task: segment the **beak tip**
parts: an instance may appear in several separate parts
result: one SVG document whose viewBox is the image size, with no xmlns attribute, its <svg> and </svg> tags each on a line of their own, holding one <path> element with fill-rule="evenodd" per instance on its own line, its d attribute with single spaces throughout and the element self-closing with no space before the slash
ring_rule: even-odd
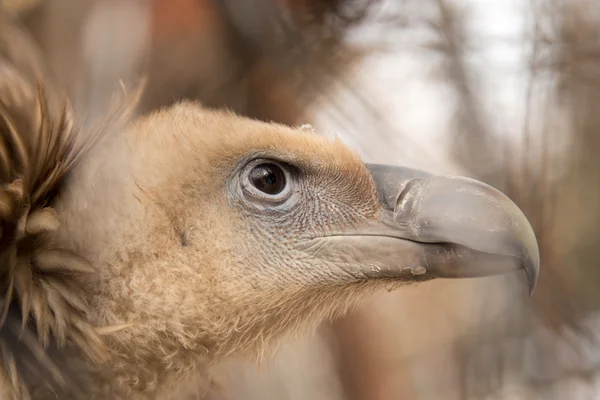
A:
<svg viewBox="0 0 600 400">
<path fill-rule="evenodd" d="M 525 265 L 525 270 L 527 277 L 529 296 L 532 297 L 536 286 L 539 272 L 539 263 L 535 263 L 533 260 Z"/>
<path fill-rule="evenodd" d="M 529 293 L 529 296 L 532 297 L 537 283 L 540 271 L 540 255 L 539 244 L 534 230 L 523 213 L 519 213 L 522 220 L 522 226 L 526 226 L 527 228 L 523 230 L 518 234 L 516 236 L 521 238 L 522 254 L 523 255 L 522 259 L 523 267 L 526 273 Z"/>
<path fill-rule="evenodd" d="M 529 251 L 527 257 L 523 261 L 523 266 L 527 279 L 528 288 L 529 292 L 529 296 L 532 297 L 537 283 L 540 270 L 540 262 L 539 249 L 536 242 L 535 249 L 531 249 L 534 251 Z"/>
</svg>

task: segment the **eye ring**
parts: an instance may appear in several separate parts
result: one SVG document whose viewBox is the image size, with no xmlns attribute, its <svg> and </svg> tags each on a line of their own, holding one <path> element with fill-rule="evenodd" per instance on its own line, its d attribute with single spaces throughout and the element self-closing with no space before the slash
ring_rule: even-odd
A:
<svg viewBox="0 0 600 400">
<path fill-rule="evenodd" d="M 241 179 L 241 183 L 245 193 L 257 199 L 271 202 L 280 203 L 288 199 L 291 193 L 292 175 L 286 165 L 276 161 L 267 159 L 255 159 L 246 165 L 243 171 Z"/>
</svg>

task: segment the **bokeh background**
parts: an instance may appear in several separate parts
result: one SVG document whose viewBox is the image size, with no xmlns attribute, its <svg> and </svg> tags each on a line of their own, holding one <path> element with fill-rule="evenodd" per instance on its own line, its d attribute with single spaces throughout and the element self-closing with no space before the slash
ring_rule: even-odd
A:
<svg viewBox="0 0 600 400">
<path fill-rule="evenodd" d="M 59 83 L 67 89 L 80 113 L 102 115 L 112 93 L 127 83 L 148 78 L 139 113 L 146 113 L 182 99 L 196 99 L 211 107 L 225 107 L 251 117 L 297 125 L 309 123 L 321 131 L 340 136 L 370 161 L 401 164 L 447 174 L 462 174 L 480 179 L 507 193 L 524 210 L 533 225 L 541 245 L 542 273 L 534 296 L 529 298 L 524 284 L 509 284 L 523 277 L 514 276 L 458 281 L 436 281 L 376 296 L 368 304 L 341 320 L 323 327 L 303 341 L 285 343 L 274 358 L 259 367 L 232 359 L 214 372 L 223 389 L 206 395 L 212 400 L 277 400 L 600 399 L 600 266 L 600 1 L 588 0 L 0 0 L 4 7 L 17 14 L 40 46 Z"/>
</svg>

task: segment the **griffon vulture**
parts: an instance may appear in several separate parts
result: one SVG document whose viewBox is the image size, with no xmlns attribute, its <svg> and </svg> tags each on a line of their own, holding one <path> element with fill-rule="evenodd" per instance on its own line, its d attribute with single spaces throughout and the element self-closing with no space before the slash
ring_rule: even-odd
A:
<svg viewBox="0 0 600 400">
<path fill-rule="evenodd" d="M 397 166 L 369 165 L 340 141 L 326 138 L 305 127 L 296 128 L 256 121 L 186 102 L 122 124 L 121 108 L 110 109 L 102 126 L 75 120 L 63 95 L 52 84 L 28 38 L 3 19 L 1 55 L 0 76 L 0 244 L 2 299 L 0 341 L 0 386 L 3 398 L 176 399 L 178 388 L 191 378 L 209 385 L 211 366 L 233 354 L 259 358 L 269 345 L 287 335 L 300 334 L 328 319 L 338 317 L 372 292 L 436 278 L 481 277 L 524 269 L 532 290 L 540 267 L 537 240 L 525 216 L 507 197 L 487 185 L 467 178 L 438 176 Z"/>
</svg>

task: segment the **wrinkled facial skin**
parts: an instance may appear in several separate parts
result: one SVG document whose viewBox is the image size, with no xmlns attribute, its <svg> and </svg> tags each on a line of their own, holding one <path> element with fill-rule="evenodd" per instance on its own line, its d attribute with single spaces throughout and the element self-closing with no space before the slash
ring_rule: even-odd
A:
<svg viewBox="0 0 600 400">
<path fill-rule="evenodd" d="M 354 171 L 324 167 L 306 160 L 300 161 L 284 154 L 267 153 L 251 154 L 241 159 L 229 178 L 226 187 L 229 204 L 246 224 L 246 242 L 257 256 L 260 264 L 256 266 L 260 274 L 266 275 L 258 281 L 269 286 L 273 285 L 306 287 L 311 285 L 315 287 L 333 284 L 349 283 L 362 277 L 350 275 L 334 263 L 311 257 L 312 251 L 306 247 L 310 240 L 337 231 L 344 230 L 378 216 L 380 209 L 375 186 L 365 168 Z M 271 175 L 278 183 L 283 181 L 283 188 L 276 187 L 280 192 L 270 196 L 255 187 L 252 182 L 253 172 L 262 170 L 266 167 L 284 173 L 277 176 L 271 170 Z"/>
</svg>

